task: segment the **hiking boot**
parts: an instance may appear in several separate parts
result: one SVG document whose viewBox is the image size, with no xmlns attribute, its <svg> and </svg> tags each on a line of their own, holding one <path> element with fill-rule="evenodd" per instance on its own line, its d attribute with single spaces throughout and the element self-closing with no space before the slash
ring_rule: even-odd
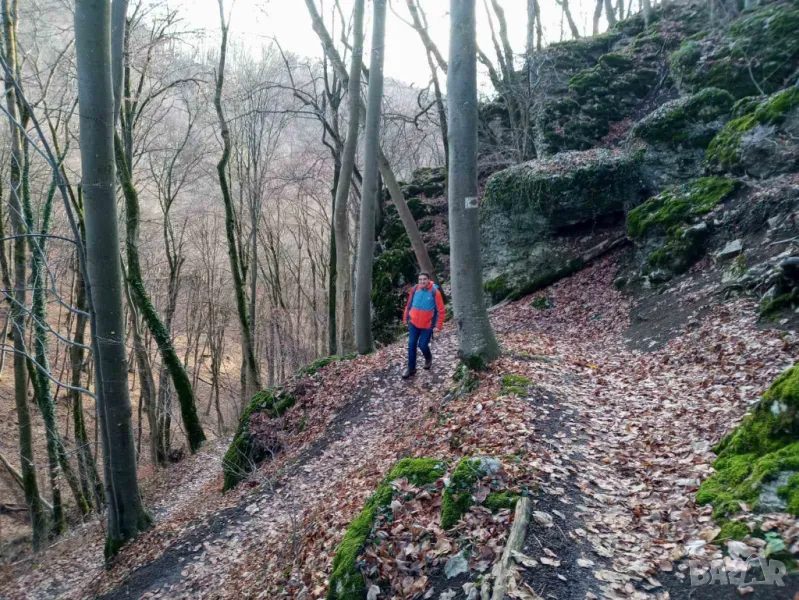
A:
<svg viewBox="0 0 799 600">
<path fill-rule="evenodd" d="M 432 366 L 432 358 L 428 359 L 425 359 L 424 370 L 430 370 Z"/>
<path fill-rule="evenodd" d="M 403 373 L 402 372 L 402 377 L 403 379 L 407 379 L 415 375 L 416 374 L 416 370 L 411 370 L 407 367 Z"/>
</svg>

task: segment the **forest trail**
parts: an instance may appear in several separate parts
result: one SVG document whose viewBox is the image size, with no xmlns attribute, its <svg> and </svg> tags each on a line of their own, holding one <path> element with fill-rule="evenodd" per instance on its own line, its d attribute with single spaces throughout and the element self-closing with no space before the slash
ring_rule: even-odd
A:
<svg viewBox="0 0 799 600">
<path fill-rule="evenodd" d="M 451 324 L 434 342 L 435 368 L 405 383 L 399 378 L 406 350 L 401 342 L 368 356 L 327 368 L 320 380 L 321 399 L 338 407 L 306 444 L 288 449 L 256 475 L 253 489 L 244 484 L 226 496 L 219 495 L 219 477 L 196 488 L 192 518 L 157 519 L 156 526 L 121 554 L 117 567 L 98 578 L 99 570 L 77 577 L 70 593 L 43 585 L 52 557 L 43 557 L 41 570 L 16 580 L 17 591 L 8 598 L 322 598 L 333 552 L 349 522 L 393 462 L 405 456 L 454 456 L 478 453 L 518 457 L 536 477 L 535 509 L 556 516 L 553 527 L 532 524 L 523 551 L 534 559 L 552 553 L 556 564 L 523 571 L 523 580 L 543 598 L 582 600 L 587 597 L 696 599 L 739 597 L 734 586 L 705 587 L 692 595 L 687 582 L 686 543 L 704 538 L 714 527 L 709 511 L 692 500 L 700 480 L 710 473 L 711 447 L 734 424 L 795 355 L 797 346 L 792 333 L 758 328 L 750 302 L 734 301 L 692 314 L 653 352 L 636 351 L 644 336 L 662 337 L 663 332 L 638 327 L 636 340 L 627 339 L 632 301 L 612 288 L 616 258 L 610 257 L 544 291 L 553 307 L 541 311 L 528 298 L 490 313 L 504 352 L 468 398 L 448 399 L 457 345 Z M 509 374 L 529 379 L 523 393 L 503 394 L 501 379 Z M 796 579 L 787 588 L 758 590 L 751 598 L 794 598 Z M 680 292 L 693 300 L 715 293 L 713 283 Z M 221 470 L 217 453 L 202 469 L 216 476 Z M 768 515 L 777 531 L 789 528 L 778 515 Z"/>
</svg>

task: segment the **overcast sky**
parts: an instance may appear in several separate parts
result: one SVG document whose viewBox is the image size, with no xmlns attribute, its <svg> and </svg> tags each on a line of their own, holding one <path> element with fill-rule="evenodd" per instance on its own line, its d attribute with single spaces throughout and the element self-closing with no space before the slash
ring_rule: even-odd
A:
<svg viewBox="0 0 799 600">
<path fill-rule="evenodd" d="M 313 31 L 304 0 L 226 0 L 226 12 L 232 7 L 230 35 L 235 42 L 256 48 L 276 37 L 284 49 L 307 57 L 321 57 L 321 51 L 317 36 Z M 389 9 L 387 20 L 387 52 L 385 58 L 385 75 L 418 86 L 426 86 L 429 80 L 429 70 L 425 53 L 417 33 L 399 19 Z M 421 0 L 430 24 L 431 35 L 444 56 L 448 56 L 449 0 Z M 505 10 L 511 44 L 516 52 L 523 53 L 526 36 L 526 0 L 501 0 Z M 185 15 L 193 25 L 211 31 L 219 31 L 219 12 L 217 0 L 182 0 Z M 540 0 L 546 39 L 557 42 L 560 38 L 561 11 L 555 0 Z M 490 39 L 490 32 L 482 0 L 477 0 L 478 30 L 478 42 L 485 53 L 494 60 L 495 55 Z M 570 6 L 579 29 L 590 32 L 594 1 L 572 0 Z M 405 0 L 390 0 L 395 10 L 404 17 L 409 19 Z M 341 0 L 342 7 L 348 18 L 351 12 L 352 0 Z M 367 13 L 367 29 L 371 23 L 371 1 Z M 333 6 L 333 0 L 323 0 L 326 10 Z M 568 26 L 565 26 L 565 40 L 569 37 Z M 370 34 L 367 30 L 366 42 L 367 50 Z"/>
</svg>

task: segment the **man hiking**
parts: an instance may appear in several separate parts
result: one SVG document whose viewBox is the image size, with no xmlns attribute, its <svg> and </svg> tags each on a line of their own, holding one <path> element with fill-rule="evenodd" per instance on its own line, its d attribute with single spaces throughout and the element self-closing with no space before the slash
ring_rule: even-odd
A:
<svg viewBox="0 0 799 600">
<path fill-rule="evenodd" d="M 441 331 L 445 318 L 445 308 L 442 294 L 438 286 L 432 283 L 428 273 L 420 272 L 418 280 L 418 285 L 414 286 L 410 292 L 404 315 L 404 321 L 409 327 L 408 366 L 401 376 L 404 380 L 416 374 L 417 346 L 421 349 L 425 359 L 424 369 L 429 370 L 432 365 L 432 356 L 429 346 L 435 328 Z"/>
</svg>

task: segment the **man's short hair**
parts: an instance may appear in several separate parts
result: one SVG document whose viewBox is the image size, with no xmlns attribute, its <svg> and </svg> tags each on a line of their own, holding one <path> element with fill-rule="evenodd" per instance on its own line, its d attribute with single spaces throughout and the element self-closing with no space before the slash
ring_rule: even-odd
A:
<svg viewBox="0 0 799 600">
<path fill-rule="evenodd" d="M 419 277 L 424 276 L 430 279 L 430 275 L 426 271 L 422 271 L 419 273 Z"/>
</svg>

